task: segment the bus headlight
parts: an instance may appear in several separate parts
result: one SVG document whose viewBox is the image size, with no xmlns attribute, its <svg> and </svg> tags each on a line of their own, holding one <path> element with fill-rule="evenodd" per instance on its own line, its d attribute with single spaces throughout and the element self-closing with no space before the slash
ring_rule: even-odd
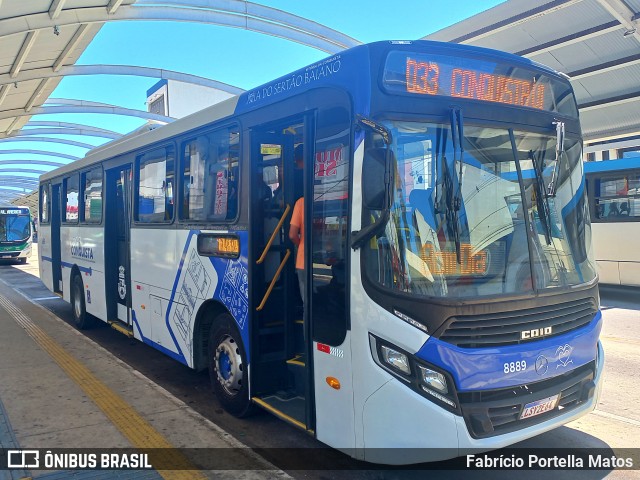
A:
<svg viewBox="0 0 640 480">
<path fill-rule="evenodd" d="M 381 338 L 369 333 L 370 350 L 374 361 L 378 366 L 390 373 L 414 391 L 433 402 L 454 413 L 461 414 L 458 402 L 454 381 L 450 374 L 430 364 L 410 353 Z"/>
<path fill-rule="evenodd" d="M 389 347 L 381 344 L 381 349 L 382 359 L 387 365 L 407 375 L 411 375 L 411 370 L 408 357 L 404 354 Z"/>
<path fill-rule="evenodd" d="M 433 389 L 440 393 L 444 394 L 448 394 L 448 388 L 446 379 L 443 374 L 430 369 L 419 364 L 418 366 L 420 373 L 420 379 L 423 384 L 429 388 Z"/>
</svg>

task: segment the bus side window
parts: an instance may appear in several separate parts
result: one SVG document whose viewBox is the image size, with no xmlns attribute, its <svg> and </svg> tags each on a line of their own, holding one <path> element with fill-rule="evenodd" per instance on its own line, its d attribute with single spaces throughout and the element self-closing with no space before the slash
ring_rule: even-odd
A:
<svg viewBox="0 0 640 480">
<path fill-rule="evenodd" d="M 140 222 L 151 223 L 170 223 L 173 217 L 173 183 L 174 155 L 172 147 L 163 147 L 146 153 L 137 159 L 138 173 L 136 220 Z"/>
<path fill-rule="evenodd" d="M 237 187 L 239 144 L 239 133 L 230 127 L 221 130 L 196 137 L 185 144 L 183 150 L 182 171 L 183 183 L 181 218 L 185 220 L 200 221 L 223 221 L 235 219 L 237 211 Z"/>
<path fill-rule="evenodd" d="M 96 168 L 82 174 L 82 183 L 84 190 L 83 198 L 84 202 L 84 206 L 81 212 L 81 221 L 89 223 L 100 223 L 102 219 L 102 168 Z"/>
<path fill-rule="evenodd" d="M 40 200 L 39 204 L 40 212 L 40 223 L 45 223 L 45 224 L 49 222 L 49 217 L 50 205 L 48 192 L 49 190 L 49 184 L 44 184 L 46 185 L 41 185 L 40 190 Z"/>
<path fill-rule="evenodd" d="M 63 195 L 64 211 L 65 211 L 63 220 L 67 223 L 78 223 L 79 189 L 79 182 L 78 175 L 75 174 L 63 180 Z"/>
</svg>

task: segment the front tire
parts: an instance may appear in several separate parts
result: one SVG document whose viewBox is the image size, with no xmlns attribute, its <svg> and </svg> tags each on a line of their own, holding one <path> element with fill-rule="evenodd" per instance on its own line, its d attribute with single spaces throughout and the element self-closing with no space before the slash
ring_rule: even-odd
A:
<svg viewBox="0 0 640 480">
<path fill-rule="evenodd" d="M 249 396 L 247 363 L 245 350 L 234 320 L 230 314 L 225 313 L 220 315 L 215 319 L 211 328 L 209 340 L 209 373 L 213 389 L 221 404 L 227 412 L 237 417 L 244 417 L 250 415 L 253 409 Z"/>
<path fill-rule="evenodd" d="M 86 312 L 84 287 L 81 276 L 77 274 L 73 276 L 71 284 L 71 301 L 75 326 L 79 329 L 82 330 L 90 328 L 92 324 L 90 315 Z"/>
</svg>

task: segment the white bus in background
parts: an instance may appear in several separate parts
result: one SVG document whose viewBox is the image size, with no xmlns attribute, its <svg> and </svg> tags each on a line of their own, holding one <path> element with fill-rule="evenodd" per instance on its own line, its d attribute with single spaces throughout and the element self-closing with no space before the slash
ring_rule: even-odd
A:
<svg viewBox="0 0 640 480">
<path fill-rule="evenodd" d="M 640 238 L 640 157 L 585 163 L 585 169 L 591 213 L 594 250 L 598 269 L 600 283 L 605 284 L 633 286 L 640 286 L 640 248 L 637 243 Z"/>
</svg>

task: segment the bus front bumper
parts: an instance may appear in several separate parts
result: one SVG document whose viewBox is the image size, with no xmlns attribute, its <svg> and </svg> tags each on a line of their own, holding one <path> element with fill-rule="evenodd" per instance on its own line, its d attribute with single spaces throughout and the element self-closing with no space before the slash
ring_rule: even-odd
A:
<svg viewBox="0 0 640 480">
<path fill-rule="evenodd" d="M 602 386 L 602 374 L 604 363 L 604 352 L 600 341 L 598 341 L 592 387 L 588 398 L 563 413 L 554 412 L 552 416 L 534 423 L 508 432 L 489 435 L 479 438 L 471 433 L 463 416 L 453 414 L 420 396 L 395 380 L 388 382 L 367 399 L 363 413 L 365 449 L 354 456 L 370 462 L 401 465 L 444 460 L 460 456 L 479 453 L 509 446 L 561 426 L 582 417 L 596 408 Z M 382 410 L 388 412 L 383 416 L 379 415 Z M 403 407 L 393 408 L 394 405 Z"/>
</svg>

